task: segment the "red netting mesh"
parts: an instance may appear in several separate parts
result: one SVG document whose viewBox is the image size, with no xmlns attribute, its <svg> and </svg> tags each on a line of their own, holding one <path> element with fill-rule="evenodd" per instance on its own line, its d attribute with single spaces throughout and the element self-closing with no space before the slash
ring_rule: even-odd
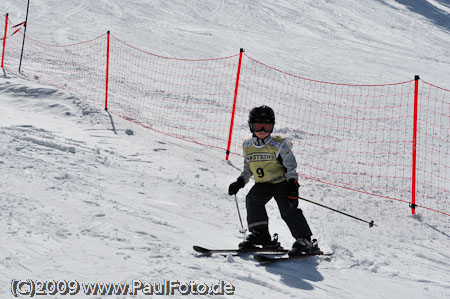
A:
<svg viewBox="0 0 450 299">
<path fill-rule="evenodd" d="M 246 56 L 242 67 L 236 118 L 236 127 L 240 129 L 232 136 L 236 140 L 241 140 L 249 135 L 247 123 L 248 112 L 252 107 L 265 104 L 273 108 L 276 113 L 275 133 L 292 138 L 300 174 L 308 178 L 356 190 L 408 201 L 410 197 L 411 183 L 411 159 L 414 98 L 414 81 L 385 85 L 354 85 L 336 84 L 311 80 L 291 75 L 273 68 Z M 241 151 L 239 142 L 233 142 L 235 152 Z"/>
<path fill-rule="evenodd" d="M 438 211 L 444 212 L 450 215 L 450 91 L 433 85 L 427 82 L 421 81 L 419 92 L 417 144 L 417 181 L 416 200 L 419 205 Z"/>
<path fill-rule="evenodd" d="M 376 85 L 335 84 L 306 79 L 283 72 L 244 55 L 242 65 L 230 152 L 242 155 L 242 141 L 250 136 L 247 123 L 248 113 L 251 108 L 265 104 L 271 106 L 276 112 L 275 133 L 292 139 L 300 176 L 329 184 L 406 202 L 411 201 L 412 175 L 412 149 L 414 114 L 414 80 L 394 84 Z M 150 129 L 181 139 L 225 150 L 227 147 L 239 55 L 215 59 L 178 59 L 159 56 L 136 48 L 112 36 L 110 42 L 109 87 L 108 110 L 126 119 Z M 17 73 L 23 36 L 21 32 L 7 38 L 5 67 L 9 72 L 31 80 L 59 87 L 70 92 L 99 109 L 105 106 L 107 34 L 85 42 L 64 46 L 49 45 L 27 37 L 21 75 Z M 449 143 L 450 121 L 450 91 L 421 81 L 419 93 L 419 106 L 417 140 L 417 178 L 416 201 L 419 206 L 449 215 L 450 171 Z"/>
<path fill-rule="evenodd" d="M 5 68 L 11 73 L 25 78 L 31 80 L 58 87 L 70 92 L 88 102 L 95 107 L 101 107 L 104 101 L 105 83 L 106 42 L 104 37 L 106 34 L 85 42 L 63 46 L 48 45 L 28 37 L 26 38 L 20 73 L 18 72 L 20 61 L 20 53 L 22 46 L 23 34 L 21 31 L 7 39 L 7 43 L 5 56 Z"/>
<path fill-rule="evenodd" d="M 236 70 L 239 55 L 216 59 L 192 60 L 168 58 L 148 53 L 133 47 L 112 36 L 111 40 L 110 61 L 110 83 L 109 110 L 131 121 L 141 124 L 150 129 L 182 139 L 218 148 L 225 149 L 232 109 L 232 102 L 234 90 Z"/>
</svg>

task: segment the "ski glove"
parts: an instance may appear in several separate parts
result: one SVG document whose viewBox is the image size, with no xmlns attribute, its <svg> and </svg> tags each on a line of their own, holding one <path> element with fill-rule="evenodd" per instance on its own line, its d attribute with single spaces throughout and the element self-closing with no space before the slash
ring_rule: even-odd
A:
<svg viewBox="0 0 450 299">
<path fill-rule="evenodd" d="M 295 179 L 289 179 L 288 182 L 287 190 L 286 195 L 289 200 L 298 200 L 299 192 L 298 193 L 299 186 L 298 181 Z"/>
<path fill-rule="evenodd" d="M 237 194 L 239 190 L 245 186 L 245 183 L 243 178 L 241 177 L 239 177 L 236 181 L 230 184 L 229 187 L 228 191 L 229 195 L 233 195 Z"/>
</svg>

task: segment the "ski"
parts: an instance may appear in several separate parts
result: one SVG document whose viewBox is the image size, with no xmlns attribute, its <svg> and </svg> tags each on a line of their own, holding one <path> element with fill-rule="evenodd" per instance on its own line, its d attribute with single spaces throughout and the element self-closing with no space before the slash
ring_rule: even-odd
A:
<svg viewBox="0 0 450 299">
<path fill-rule="evenodd" d="M 193 246 L 193 249 L 197 252 L 201 253 L 204 255 L 208 255 L 220 253 L 223 254 L 231 253 L 232 254 L 258 253 L 272 254 L 284 254 L 288 252 L 288 250 L 283 248 L 260 248 L 238 249 L 211 249 L 198 246 Z"/>
<path fill-rule="evenodd" d="M 264 254 L 255 254 L 254 257 L 255 260 L 261 263 L 272 263 L 280 261 L 285 261 L 303 259 L 311 257 L 329 257 L 333 255 L 333 253 L 326 253 L 320 252 L 317 254 L 307 254 L 296 256 L 291 257 L 287 256 L 272 256 Z"/>
</svg>

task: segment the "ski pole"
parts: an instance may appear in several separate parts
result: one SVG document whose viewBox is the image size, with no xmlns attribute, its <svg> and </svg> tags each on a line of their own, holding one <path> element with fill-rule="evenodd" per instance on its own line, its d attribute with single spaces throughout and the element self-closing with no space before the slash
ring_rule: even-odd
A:
<svg viewBox="0 0 450 299">
<path fill-rule="evenodd" d="M 331 210 L 338 213 L 345 215 L 352 218 L 369 224 L 369 227 L 377 226 L 379 225 L 374 224 L 374 222 L 372 219 L 370 222 L 359 218 L 348 214 L 343 212 L 329 207 L 315 202 L 301 197 L 297 197 L 300 199 L 317 205 Z"/>
<path fill-rule="evenodd" d="M 239 207 L 237 197 L 235 193 L 235 200 L 237 209 L 240 222 L 241 228 L 239 231 L 240 233 L 244 234 L 246 233 L 246 229 L 244 229 L 242 220 Z"/>
<path fill-rule="evenodd" d="M 22 48 L 20 58 L 19 69 L 19 73 L 21 73 L 22 58 L 23 58 L 24 47 L 26 34 L 27 29 L 28 25 L 28 16 L 30 0 L 28 0 L 27 5 L 26 15 L 26 19 L 24 25 L 24 33 L 23 37 Z"/>
</svg>

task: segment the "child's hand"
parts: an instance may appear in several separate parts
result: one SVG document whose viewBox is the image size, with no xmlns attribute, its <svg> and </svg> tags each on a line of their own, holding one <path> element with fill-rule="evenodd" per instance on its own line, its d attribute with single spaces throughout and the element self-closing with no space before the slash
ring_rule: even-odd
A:
<svg viewBox="0 0 450 299">
<path fill-rule="evenodd" d="M 245 186 L 244 178 L 240 177 L 236 180 L 237 181 L 230 184 L 229 189 L 228 191 L 229 195 L 233 195 L 237 194 L 239 190 Z"/>
<path fill-rule="evenodd" d="M 297 180 L 295 179 L 289 179 L 288 182 L 287 192 L 286 195 L 289 200 L 297 200 L 299 195 L 298 188 L 299 190 L 299 185 Z"/>
</svg>

